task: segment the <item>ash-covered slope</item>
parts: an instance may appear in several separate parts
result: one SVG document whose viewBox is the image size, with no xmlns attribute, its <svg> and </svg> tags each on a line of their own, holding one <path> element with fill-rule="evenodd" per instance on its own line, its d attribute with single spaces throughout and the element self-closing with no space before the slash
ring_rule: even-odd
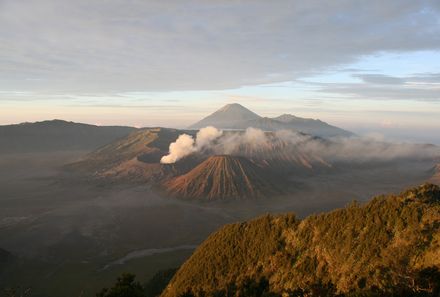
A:
<svg viewBox="0 0 440 297">
<path fill-rule="evenodd" d="M 65 167 L 70 170 L 98 178 L 126 182 L 155 182 L 164 180 L 187 173 L 210 156 L 221 155 L 229 155 L 249 159 L 242 162 L 250 162 L 260 170 L 264 168 L 264 176 L 288 174 L 302 175 L 331 166 L 321 158 L 308 151 L 304 146 L 311 141 L 323 141 L 305 136 L 303 140 L 294 143 L 284 140 L 269 132 L 265 133 L 261 131 L 258 139 L 247 139 L 244 131 L 227 131 L 213 144 L 189 155 L 173 164 L 169 165 L 160 163 L 161 158 L 168 154 L 170 144 L 177 139 L 179 135 L 185 133 L 194 135 L 195 131 L 186 131 L 164 128 L 144 128 L 131 133 L 127 136 L 100 148 L 89 154 L 77 162 Z"/>
<path fill-rule="evenodd" d="M 248 159 L 241 157 L 235 157 L 227 155 L 221 155 L 219 156 L 212 156 L 187 173 L 167 181 L 164 185 L 166 192 L 181 199 L 208 200 L 225 199 L 242 199 L 267 197 L 268 195 L 281 194 L 282 192 L 279 182 L 275 183 L 274 176 L 267 175 L 264 170 Z"/>
<path fill-rule="evenodd" d="M 177 173 L 185 172 L 197 164 L 196 160 L 189 158 L 173 166 L 165 166 L 159 163 L 162 156 L 167 154 L 169 144 L 177 138 L 182 131 L 174 129 L 160 128 L 145 128 L 134 132 L 89 154 L 77 162 L 69 165 L 65 168 L 84 173 L 100 178 L 122 180 L 120 181 L 143 182 L 153 181 L 171 176 Z"/>
<path fill-rule="evenodd" d="M 173 297 L 191 293 L 195 296 L 333 296 L 348 293 L 360 293 L 355 296 L 437 296 L 440 289 L 438 281 L 440 274 L 440 187 L 429 184 L 408 190 L 397 196 L 378 196 L 365 205 L 352 204 L 344 209 L 309 217 L 300 221 L 292 214 L 262 217 L 249 222 L 228 225 L 211 235 L 181 267 L 163 293 L 161 297 Z M 249 295 L 250 290 L 261 290 L 259 295 Z"/>
</svg>

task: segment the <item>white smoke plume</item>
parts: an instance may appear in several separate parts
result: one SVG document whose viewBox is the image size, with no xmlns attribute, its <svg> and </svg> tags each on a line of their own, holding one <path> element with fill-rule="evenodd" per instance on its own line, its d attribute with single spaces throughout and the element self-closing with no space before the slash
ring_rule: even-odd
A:
<svg viewBox="0 0 440 297">
<path fill-rule="evenodd" d="M 234 132 L 226 133 L 223 137 L 218 140 L 216 144 L 210 147 L 210 148 L 214 153 L 219 154 L 233 155 L 240 154 L 240 149 L 244 147 L 253 150 L 257 150 L 262 147 L 266 146 L 270 141 L 266 133 L 260 129 L 249 127 L 244 132 Z"/>
<path fill-rule="evenodd" d="M 211 145 L 211 143 L 221 136 L 223 132 L 211 126 L 209 126 L 199 130 L 199 131 L 196 135 L 196 140 L 191 136 L 187 134 L 183 134 L 178 137 L 176 141 L 170 144 L 169 149 L 169 154 L 162 157 L 160 162 L 163 164 L 170 164 L 174 163 L 183 158 L 193 153 L 201 150 Z"/>
<path fill-rule="evenodd" d="M 244 143 L 252 144 L 253 145 L 257 146 L 266 144 L 268 139 L 264 131 L 254 128 L 251 127 L 247 128 L 243 136 L 243 139 Z"/>
<path fill-rule="evenodd" d="M 183 134 L 178 137 L 176 141 L 170 144 L 169 149 L 169 154 L 165 156 L 162 157 L 160 162 L 164 164 L 170 164 L 174 163 L 180 159 L 194 152 L 195 152 L 194 140 L 193 137 L 187 134 Z"/>
<path fill-rule="evenodd" d="M 197 150 L 199 150 L 209 146 L 209 145 L 223 134 L 223 131 L 217 129 L 217 128 L 210 126 L 200 129 L 196 136 L 196 144 Z"/>
</svg>

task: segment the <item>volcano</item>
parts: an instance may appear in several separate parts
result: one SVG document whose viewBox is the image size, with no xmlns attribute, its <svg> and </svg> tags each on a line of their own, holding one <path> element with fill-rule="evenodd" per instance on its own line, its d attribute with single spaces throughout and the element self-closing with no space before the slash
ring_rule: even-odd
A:
<svg viewBox="0 0 440 297">
<path fill-rule="evenodd" d="M 87 155 L 82 159 L 77 162 L 66 165 L 65 168 L 90 175 L 96 178 L 124 181 L 139 182 L 152 182 L 187 172 L 200 162 L 192 158 L 187 158 L 178 164 L 171 166 L 164 166 L 159 162 L 162 156 L 167 154 L 169 143 L 176 139 L 182 131 L 174 129 L 158 128 L 144 128 L 131 133 L 127 136 L 102 147 Z"/>
<path fill-rule="evenodd" d="M 258 198 L 267 197 L 271 195 L 278 195 L 283 193 L 282 187 L 280 183 L 282 179 L 275 179 L 273 175 L 266 174 L 265 170 L 246 158 L 227 155 L 217 155 L 210 157 L 186 174 L 176 177 L 164 183 L 164 187 L 166 191 L 173 196 L 188 200 L 213 200 Z"/>
<path fill-rule="evenodd" d="M 199 129 L 208 126 L 213 126 L 219 128 L 228 129 L 232 129 L 236 127 L 242 127 L 246 122 L 260 119 L 260 116 L 241 105 L 236 103 L 228 104 L 224 106 L 215 112 L 196 123 L 190 126 L 189 129 Z"/>
<path fill-rule="evenodd" d="M 111 182 L 147 183 L 155 185 L 173 181 L 190 172 L 197 172 L 196 167 L 212 156 L 230 155 L 232 157 L 223 157 L 225 173 L 220 173 L 221 169 L 213 170 L 214 176 L 223 176 L 228 177 L 226 187 L 215 189 L 218 185 L 213 187 L 212 197 L 224 198 L 236 193 L 240 194 L 238 198 L 259 196 L 263 193 L 279 193 L 279 187 L 274 191 L 270 191 L 278 181 L 272 182 L 275 177 L 284 176 L 295 177 L 307 175 L 332 167 L 329 163 L 307 150 L 308 142 L 322 141 L 321 139 L 308 137 L 304 135 L 294 144 L 280 138 L 273 132 L 266 132 L 264 140 L 257 143 L 242 143 L 230 145 L 241 138 L 244 131 L 227 131 L 223 134 L 226 140 L 202 151 L 194 153 L 172 164 L 160 164 L 161 158 L 168 153 L 169 144 L 175 140 L 181 133 L 187 133 L 194 136 L 194 131 L 190 131 L 162 128 L 142 128 L 91 153 L 76 162 L 65 166 L 69 171 L 84 175 L 90 178 Z M 233 188 L 243 183 L 240 178 L 245 179 L 249 176 L 255 180 L 255 186 L 251 185 L 254 190 L 248 191 L 250 195 L 243 195 L 242 190 Z M 185 188 L 182 193 L 194 191 Z M 225 189 L 224 194 L 219 194 L 220 189 Z M 239 166 L 244 169 L 237 174 Z M 180 193 L 182 191 L 174 189 L 172 192 Z M 207 191 L 211 194 L 211 190 L 205 189 L 201 192 Z M 235 186 L 233 179 L 238 178 Z M 207 164 L 212 168 L 217 168 L 211 164 Z M 198 177 L 197 173 L 190 176 Z M 192 197 L 192 193 L 187 197 Z"/>
<path fill-rule="evenodd" d="M 243 106 L 237 103 L 231 103 L 233 104 L 228 104 L 206 117 L 190 126 L 189 129 L 199 129 L 208 126 L 213 126 L 220 129 L 243 130 L 250 127 L 256 128 L 267 131 L 292 130 L 312 135 L 326 138 L 331 137 L 350 137 L 354 135 L 353 133 L 329 124 L 317 119 L 311 119 L 298 117 L 290 114 L 284 114 L 274 118 L 262 117 Z"/>
</svg>

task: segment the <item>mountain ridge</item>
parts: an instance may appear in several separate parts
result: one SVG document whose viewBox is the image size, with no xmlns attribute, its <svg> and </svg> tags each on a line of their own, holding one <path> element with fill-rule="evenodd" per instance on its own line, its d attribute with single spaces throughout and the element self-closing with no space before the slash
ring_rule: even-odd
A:
<svg viewBox="0 0 440 297">
<path fill-rule="evenodd" d="M 329 124 L 319 120 L 302 118 L 289 114 L 284 114 L 274 118 L 263 117 L 251 111 L 245 107 L 237 103 L 231 103 L 233 104 L 228 104 L 204 118 L 188 127 L 188 129 L 199 129 L 208 126 L 213 126 L 220 129 L 228 129 L 243 130 L 250 127 L 257 128 L 265 131 L 294 130 L 315 136 L 324 137 L 349 137 L 354 135 L 353 133 Z"/>
<path fill-rule="evenodd" d="M 99 126 L 87 124 L 71 122 L 62 120 L 48 120 L 45 121 L 30 123 L 29 122 L 18 124 L 0 126 L 0 153 L 47 152 L 61 150 L 92 150 L 125 136 L 137 128 L 125 126 Z"/>
<path fill-rule="evenodd" d="M 252 165 L 260 168 L 255 170 L 264 170 L 263 177 L 271 174 L 276 176 L 285 175 L 294 175 L 308 174 L 313 170 L 319 170 L 332 167 L 330 163 L 306 150 L 307 141 L 321 141 L 317 139 L 306 139 L 294 145 L 287 141 L 283 141 L 271 132 L 265 133 L 266 140 L 256 145 L 249 143 L 238 143 L 231 147 L 227 146 L 234 140 L 234 135 L 239 138 L 245 132 L 239 131 L 225 131 L 222 136 L 226 139 L 226 147 L 220 146 L 194 153 L 172 164 L 161 164 L 160 161 L 163 156 L 168 154 L 169 146 L 180 135 L 185 133 L 194 136 L 196 131 L 190 131 L 165 128 L 143 128 L 134 131 L 128 135 L 93 151 L 74 163 L 66 165 L 66 169 L 102 180 L 108 179 L 113 181 L 148 182 L 164 181 L 187 173 L 211 156 L 226 154 Z"/>
<path fill-rule="evenodd" d="M 81 159 L 65 166 L 66 169 L 84 173 L 99 179 L 104 179 L 128 181 L 133 182 L 145 182 L 154 181 L 180 173 L 187 171 L 186 167 L 192 165 L 186 160 L 172 166 L 165 166 L 160 163 L 161 156 L 167 155 L 169 144 L 174 141 L 182 131 L 177 129 L 163 128 L 143 128 L 134 131 L 126 136 L 99 148 L 96 150 L 86 155 Z M 196 159 L 193 163 L 197 163 Z"/>
<path fill-rule="evenodd" d="M 359 292 L 361 296 L 413 296 L 418 292 L 431 292 L 434 297 L 439 291 L 440 287 L 433 285 L 440 275 L 440 187 L 432 184 L 426 184 L 407 190 L 398 195 L 378 196 L 362 206 L 354 202 L 345 208 L 310 216 L 302 220 L 297 219 L 294 214 L 268 215 L 246 222 L 227 225 L 210 235 L 181 267 L 163 292 L 161 297 L 190 296 L 256 296 L 246 294 L 251 288 L 264 290 L 270 296 L 338 296 Z"/>
</svg>

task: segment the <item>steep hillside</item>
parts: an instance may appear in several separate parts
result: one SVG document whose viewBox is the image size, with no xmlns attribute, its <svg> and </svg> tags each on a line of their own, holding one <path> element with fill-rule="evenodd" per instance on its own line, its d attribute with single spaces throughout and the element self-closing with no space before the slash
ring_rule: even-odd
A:
<svg viewBox="0 0 440 297">
<path fill-rule="evenodd" d="M 232 198 L 236 199 L 265 197 L 271 194 L 278 194 L 282 193 L 281 187 L 275 183 L 274 177 L 264 173 L 264 170 L 245 158 L 222 155 L 220 156 L 212 156 L 189 172 L 183 175 L 167 181 L 164 186 L 167 192 L 182 199 L 208 200 L 221 199 L 228 199 Z"/>
<path fill-rule="evenodd" d="M 430 182 L 434 183 L 435 184 L 440 185 L 440 164 L 438 164 L 432 168 L 432 176 L 430 180 Z"/>
<path fill-rule="evenodd" d="M 116 140 L 127 135 L 136 129 L 131 127 L 113 126 L 97 126 L 85 124 L 69 122 L 60 120 L 47 121 L 32 123 L 25 123 L 21 124 L 0 126 L 0 153 L 18 153 L 47 152 L 63 150 L 92 150 Z"/>
<path fill-rule="evenodd" d="M 206 296 L 263 296 L 263 290 L 269 296 L 285 295 L 294 296 L 332 296 L 338 293 L 370 292 L 371 296 L 408 296 L 414 293 L 426 294 L 421 296 L 437 296 L 440 262 L 440 188 L 430 183 L 404 192 L 399 195 L 379 196 L 362 206 L 354 203 L 345 208 L 299 220 L 292 214 L 273 216 L 265 216 L 249 222 L 228 225 L 211 235 L 179 270 L 163 293 L 163 297 L 187 295 Z"/>
<path fill-rule="evenodd" d="M 100 148 L 87 155 L 82 160 L 69 165 L 65 168 L 85 173 L 100 178 L 114 179 L 122 181 L 139 182 L 154 181 L 185 172 L 197 165 L 199 161 L 195 158 L 189 157 L 172 166 L 165 166 L 159 163 L 162 156 L 167 154 L 168 150 L 169 144 L 175 140 L 182 131 L 174 129 L 160 128 L 145 128 L 133 132 L 127 136 Z"/>
<path fill-rule="evenodd" d="M 127 136 L 100 148 L 87 155 L 81 162 L 82 165 L 88 165 L 92 167 L 96 167 L 103 169 L 111 167 L 124 161 L 130 160 L 138 156 L 145 154 L 151 154 L 159 151 L 159 149 L 153 146 L 152 143 L 159 138 L 160 129 L 155 130 L 153 129 L 142 129 L 131 133 Z"/>
</svg>

